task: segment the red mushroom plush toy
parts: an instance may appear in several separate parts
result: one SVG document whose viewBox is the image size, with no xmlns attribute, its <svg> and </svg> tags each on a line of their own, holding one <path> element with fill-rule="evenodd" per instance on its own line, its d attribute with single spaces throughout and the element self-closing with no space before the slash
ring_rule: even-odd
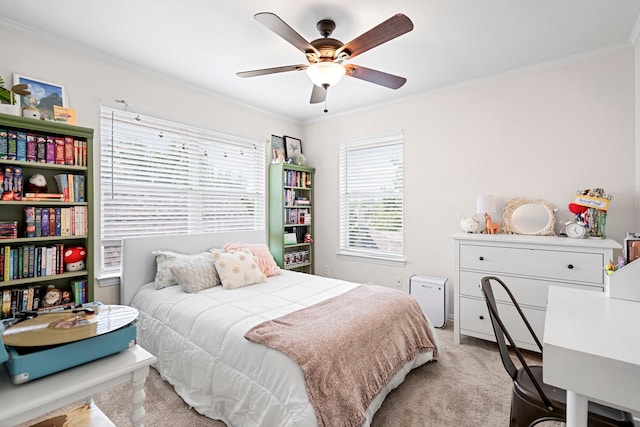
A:
<svg viewBox="0 0 640 427">
<path fill-rule="evenodd" d="M 86 249 L 83 247 L 74 246 L 65 248 L 63 257 L 63 261 L 65 265 L 65 270 L 70 272 L 82 270 L 85 268 L 85 259 L 87 255 Z"/>
</svg>

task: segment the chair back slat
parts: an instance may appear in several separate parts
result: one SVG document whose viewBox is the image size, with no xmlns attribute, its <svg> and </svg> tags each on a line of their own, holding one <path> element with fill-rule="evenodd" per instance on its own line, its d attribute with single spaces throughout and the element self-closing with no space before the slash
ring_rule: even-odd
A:
<svg viewBox="0 0 640 427">
<path fill-rule="evenodd" d="M 506 341 L 508 342 L 523 368 L 529 377 L 544 403 L 551 410 L 555 409 L 550 400 L 543 391 L 541 386 L 536 379 L 518 347 L 506 328 L 499 315 L 498 309 L 492 288 L 491 281 L 497 282 L 505 290 L 540 350 L 542 353 L 542 346 L 534 331 L 513 295 L 503 281 L 497 277 L 493 276 L 486 276 L 481 279 L 480 287 L 487 306 L 499 351 L 503 364 L 512 379 L 516 379 L 518 371 L 510 356 Z"/>
</svg>

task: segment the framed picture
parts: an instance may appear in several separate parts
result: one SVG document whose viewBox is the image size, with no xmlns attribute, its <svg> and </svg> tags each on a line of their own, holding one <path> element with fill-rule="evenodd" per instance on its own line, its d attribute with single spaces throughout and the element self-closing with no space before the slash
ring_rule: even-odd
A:
<svg viewBox="0 0 640 427">
<path fill-rule="evenodd" d="M 301 143 L 300 139 L 288 136 L 284 136 L 286 155 L 287 158 L 293 158 L 297 154 L 302 154 Z"/>
<path fill-rule="evenodd" d="M 27 85 L 30 95 L 26 96 L 17 96 L 16 103 L 20 109 L 31 106 L 37 108 L 40 112 L 40 117 L 45 120 L 55 121 L 54 106 L 68 108 L 64 86 L 39 80 L 18 74 L 14 73 L 14 84 L 19 84 L 23 83 Z"/>
<path fill-rule="evenodd" d="M 272 162 L 277 163 L 282 163 L 285 161 L 286 155 L 284 141 L 283 137 L 272 135 L 271 138 Z"/>
</svg>

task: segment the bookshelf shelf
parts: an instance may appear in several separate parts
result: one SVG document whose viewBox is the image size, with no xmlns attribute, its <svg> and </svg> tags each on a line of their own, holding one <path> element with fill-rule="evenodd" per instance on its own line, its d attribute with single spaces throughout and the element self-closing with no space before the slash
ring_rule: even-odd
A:
<svg viewBox="0 0 640 427">
<path fill-rule="evenodd" d="M 0 190 L 0 220 L 2 224 L 17 223 L 15 237 L 0 238 L 0 305 L 2 318 L 11 317 L 19 310 L 42 308 L 42 304 L 36 307 L 31 305 L 38 293 L 43 297 L 47 287 L 51 285 L 60 290 L 73 292 L 78 283 L 86 283 L 84 298 L 88 301 L 93 301 L 93 227 L 90 220 L 93 210 L 92 177 L 92 155 L 93 129 L 46 121 L 0 114 L 0 164 L 2 168 Z M 29 191 L 28 184 L 29 178 L 37 174 L 44 176 L 47 184 L 46 193 L 64 193 L 59 187 L 60 182 L 70 186 L 65 193 L 66 200 L 19 200 Z M 72 245 L 86 248 L 85 268 L 77 271 L 66 271 L 63 259 L 63 251 Z M 14 177 L 11 185 L 6 185 L 7 177 L 22 173 L 21 186 Z M 43 224 L 47 214 L 54 217 Z M 46 258 L 51 265 L 41 267 Z M 29 217 L 29 232 L 27 232 L 27 217 Z M 32 212 L 39 221 L 32 220 Z M 17 135 L 12 142 L 12 134 Z M 21 294 L 23 305 L 19 303 Z"/>
<path fill-rule="evenodd" d="M 283 163 L 274 163 L 269 166 L 269 247 L 271 252 L 280 268 L 299 271 L 311 274 L 314 272 L 313 258 L 314 254 L 314 242 L 304 242 L 305 233 L 310 233 L 314 238 L 313 221 L 313 200 L 314 168 Z M 295 235 L 295 243 L 287 243 L 292 240 Z"/>
</svg>

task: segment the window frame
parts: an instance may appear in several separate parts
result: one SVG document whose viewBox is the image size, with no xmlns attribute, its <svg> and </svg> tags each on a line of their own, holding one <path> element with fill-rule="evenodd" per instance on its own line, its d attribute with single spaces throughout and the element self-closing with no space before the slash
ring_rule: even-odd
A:
<svg viewBox="0 0 640 427">
<path fill-rule="evenodd" d="M 118 276 L 120 272 L 120 254 L 116 255 L 117 263 L 105 264 L 106 247 L 110 246 L 115 252 L 121 238 L 130 236 L 214 232 L 218 230 L 243 230 L 266 231 L 266 140 L 236 136 L 102 106 L 100 113 L 100 171 L 98 179 L 100 186 L 100 226 L 96 231 L 100 237 L 99 276 L 105 278 Z M 125 194 L 135 198 L 136 181 L 145 186 L 146 208 L 153 207 L 154 200 L 163 203 L 166 211 L 167 205 L 173 203 L 158 195 L 169 183 L 181 183 L 173 196 L 180 196 L 180 215 L 185 220 L 174 231 L 171 220 L 148 218 L 147 231 L 139 232 L 135 227 L 124 233 L 113 231 L 119 225 L 113 218 L 115 211 L 112 195 Z M 151 130 L 165 134 L 167 143 L 173 150 L 169 162 L 157 153 L 158 140 L 146 139 Z M 132 184 L 117 179 L 119 173 L 135 166 L 123 164 L 132 161 L 142 162 L 143 166 L 134 171 L 139 175 Z M 122 210 L 131 217 L 138 217 L 143 208 L 136 212 L 136 201 L 126 201 Z M 166 165 L 168 178 L 157 178 L 154 167 L 161 162 Z M 184 164 L 188 165 L 188 171 L 179 176 L 170 175 L 170 171 L 176 169 L 184 170 Z M 134 136 L 125 133 L 134 129 L 137 124 L 144 124 Z M 180 153 L 175 147 L 181 144 L 184 154 Z M 130 222 L 124 221 L 123 227 L 131 227 Z M 122 133 L 122 140 L 117 141 L 118 132 Z M 224 150 L 224 160 L 219 156 Z M 243 178 L 236 182 L 238 174 Z"/>
<path fill-rule="evenodd" d="M 340 146 L 339 197 L 339 245 L 338 258 L 351 261 L 356 261 L 395 266 L 404 266 L 406 262 L 404 250 L 404 140 L 402 131 L 392 133 L 382 136 L 341 142 Z M 348 191 L 349 183 L 348 155 L 356 150 L 376 149 L 390 146 L 399 146 L 401 152 L 396 159 L 400 161 L 401 171 L 400 175 L 401 183 L 399 190 L 400 212 L 400 248 L 397 252 L 367 248 L 369 249 L 351 247 L 348 242 L 350 234 L 348 205 L 351 197 Z M 379 191 L 378 196 L 390 195 L 390 192 Z"/>
</svg>

